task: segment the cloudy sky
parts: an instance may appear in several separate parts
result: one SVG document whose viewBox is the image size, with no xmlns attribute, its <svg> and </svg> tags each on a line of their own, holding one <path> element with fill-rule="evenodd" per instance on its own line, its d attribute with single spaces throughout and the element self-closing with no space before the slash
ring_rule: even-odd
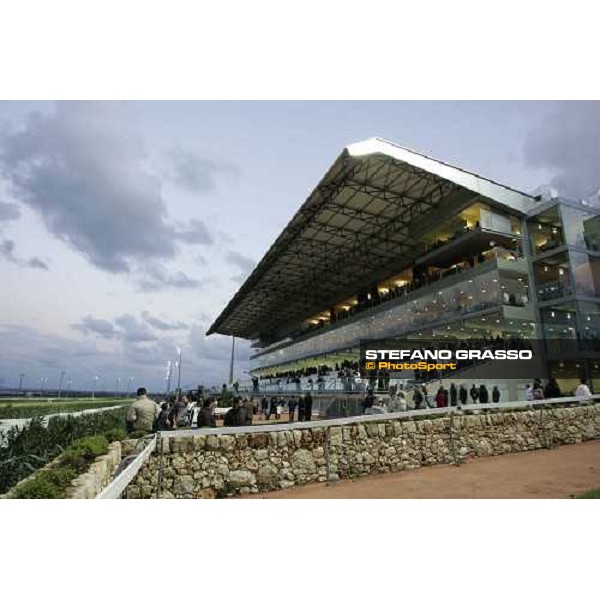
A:
<svg viewBox="0 0 600 600">
<path fill-rule="evenodd" d="M 550 182 L 567 195 L 589 195 L 600 187 L 600 103 L 504 102 L 214 102 L 54 103 L 0 102 L 0 381 L 5 385 L 18 385 L 20 371 L 26 373 L 25 386 L 39 387 L 41 378 L 48 377 L 47 387 L 56 387 L 62 369 L 75 387 L 91 389 L 94 376 L 100 377 L 99 388 L 114 389 L 118 376 L 157 391 L 164 389 L 165 362 L 176 360 L 176 347 L 182 348 L 182 386 L 219 384 L 227 380 L 231 339 L 203 334 L 345 145 L 378 135 L 526 191 Z M 237 377 L 248 368 L 248 345 L 237 343 Z"/>
</svg>

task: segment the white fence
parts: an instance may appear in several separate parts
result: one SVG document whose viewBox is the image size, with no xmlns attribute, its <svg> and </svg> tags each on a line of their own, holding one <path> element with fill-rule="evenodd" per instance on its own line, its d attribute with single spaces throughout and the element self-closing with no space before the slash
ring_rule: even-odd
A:
<svg viewBox="0 0 600 600">
<path fill-rule="evenodd" d="M 132 481 L 147 459 L 156 447 L 158 435 L 154 435 L 148 444 L 132 462 L 105 488 L 98 495 L 95 499 L 118 499 L 122 493 L 130 482 Z"/>
</svg>

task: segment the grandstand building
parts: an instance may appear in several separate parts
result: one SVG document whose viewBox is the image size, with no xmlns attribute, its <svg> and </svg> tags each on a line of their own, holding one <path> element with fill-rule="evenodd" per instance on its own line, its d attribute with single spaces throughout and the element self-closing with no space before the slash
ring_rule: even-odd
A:
<svg viewBox="0 0 600 600">
<path fill-rule="evenodd" d="M 539 195 L 531 195 L 376 137 L 346 147 L 208 331 L 252 340 L 251 373 L 266 380 L 280 373 L 327 365 L 333 369 L 348 360 L 357 360 L 359 340 L 392 337 L 408 339 L 510 337 L 545 339 L 545 375 L 556 377 L 564 390 L 573 388 L 582 375 L 600 392 L 600 352 L 596 342 L 600 332 L 600 206 L 597 198 L 586 201 L 564 199 L 549 188 Z"/>
</svg>

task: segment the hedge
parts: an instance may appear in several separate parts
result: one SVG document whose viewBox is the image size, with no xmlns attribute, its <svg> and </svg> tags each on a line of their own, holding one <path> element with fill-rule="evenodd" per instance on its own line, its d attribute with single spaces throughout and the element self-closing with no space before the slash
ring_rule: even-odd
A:
<svg viewBox="0 0 600 600">
<path fill-rule="evenodd" d="M 100 435 L 123 427 L 126 409 L 122 408 L 100 413 L 87 414 L 76 417 L 71 416 L 50 418 L 47 427 L 43 425 L 43 418 L 39 417 L 33 418 L 27 427 L 14 427 L 7 431 L 0 432 L 0 493 L 4 493 L 17 483 L 55 458 L 76 440 L 88 436 Z"/>
</svg>

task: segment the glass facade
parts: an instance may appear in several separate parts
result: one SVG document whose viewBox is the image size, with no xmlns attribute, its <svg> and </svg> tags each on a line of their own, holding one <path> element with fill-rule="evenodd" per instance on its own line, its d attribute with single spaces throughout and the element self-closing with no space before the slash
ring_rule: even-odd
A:
<svg viewBox="0 0 600 600">
<path fill-rule="evenodd" d="M 571 279 L 571 268 L 569 262 L 569 257 L 567 252 L 562 252 L 545 259 L 540 259 L 534 263 L 534 272 L 537 295 L 538 302 L 545 302 L 551 300 L 559 299 L 572 294 L 573 290 Z"/>
<path fill-rule="evenodd" d="M 555 206 L 530 219 L 528 225 L 530 244 L 534 255 L 541 254 L 551 251 L 564 245 L 564 241 L 563 228 L 560 213 L 558 206 Z"/>
<path fill-rule="evenodd" d="M 583 248 L 591 251 L 600 252 L 600 215 L 592 214 L 583 210 L 569 206 L 561 205 L 562 217 L 562 221 L 564 225 L 565 240 L 567 245 Z"/>
<path fill-rule="evenodd" d="M 427 330 L 433 335 L 476 336 L 480 335 L 536 337 L 541 335 L 546 341 L 548 376 L 556 377 L 565 393 L 572 391 L 583 376 L 600 390 L 600 216 L 593 209 L 560 200 L 532 217 L 519 219 L 477 202 L 423 235 L 423 256 L 410 267 L 309 320 L 296 335 L 297 340 L 274 350 L 259 352 L 251 358 L 253 370 L 269 368 L 298 361 L 325 359 L 337 352 L 356 348 L 362 339 L 420 335 Z M 528 238 L 530 254 L 526 256 L 521 245 L 521 233 Z"/>
<path fill-rule="evenodd" d="M 592 256 L 582 252 L 570 251 L 570 259 L 575 293 L 582 296 L 595 297 L 600 297 L 600 257 Z"/>
<path fill-rule="evenodd" d="M 252 358 L 253 368 L 260 368 L 301 359 L 308 356 L 327 353 L 358 345 L 361 339 L 390 337 L 404 335 L 412 331 L 449 321 L 456 321 L 478 312 L 502 306 L 523 307 L 529 302 L 527 279 L 523 274 L 491 269 L 493 270 L 470 277 L 465 273 L 455 284 L 422 289 L 419 294 L 391 306 L 381 305 L 377 310 L 346 324 L 340 324 L 329 331 L 325 330 L 314 336 L 260 356 Z"/>
</svg>

